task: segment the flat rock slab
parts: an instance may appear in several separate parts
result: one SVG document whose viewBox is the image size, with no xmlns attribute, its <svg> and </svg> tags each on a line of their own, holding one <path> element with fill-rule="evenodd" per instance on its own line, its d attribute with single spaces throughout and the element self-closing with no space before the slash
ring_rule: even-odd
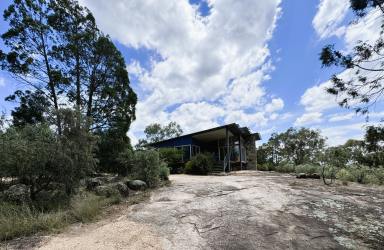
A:
<svg viewBox="0 0 384 250">
<path fill-rule="evenodd" d="M 384 193 L 382 188 L 374 188 L 355 184 L 348 186 L 337 185 L 329 187 L 322 184 L 321 180 L 297 179 L 293 176 L 283 174 L 244 171 L 224 176 L 199 176 L 171 175 L 172 185 L 155 191 L 149 202 L 127 207 L 118 219 L 111 221 L 104 221 L 83 226 L 81 230 L 72 228 L 67 232 L 46 238 L 36 247 L 42 249 L 215 249 L 380 249 L 384 244 Z"/>
</svg>

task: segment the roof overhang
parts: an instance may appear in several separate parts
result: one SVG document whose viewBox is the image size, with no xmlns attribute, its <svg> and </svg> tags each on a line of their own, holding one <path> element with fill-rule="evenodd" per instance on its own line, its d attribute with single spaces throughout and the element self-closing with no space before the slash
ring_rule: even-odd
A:
<svg viewBox="0 0 384 250">
<path fill-rule="evenodd" d="M 228 130 L 229 137 L 230 136 L 241 136 L 244 138 L 249 138 L 250 136 L 254 136 L 256 141 L 257 140 L 261 140 L 260 135 L 259 133 L 251 133 L 249 129 L 246 127 L 241 127 L 237 124 L 235 123 L 231 123 L 233 124 L 229 124 L 222 126 L 213 128 L 193 133 L 180 136 L 181 137 L 172 138 L 158 142 L 148 144 L 149 146 L 153 146 L 159 143 L 160 143 L 176 139 L 177 138 L 190 136 L 198 140 L 205 141 L 209 141 L 226 138 L 226 131 Z"/>
</svg>

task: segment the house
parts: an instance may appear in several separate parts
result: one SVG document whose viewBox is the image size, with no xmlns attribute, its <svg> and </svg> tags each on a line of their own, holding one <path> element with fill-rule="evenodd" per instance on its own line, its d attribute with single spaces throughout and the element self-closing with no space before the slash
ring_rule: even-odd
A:
<svg viewBox="0 0 384 250">
<path fill-rule="evenodd" d="M 259 133 L 253 133 L 246 127 L 241 127 L 235 123 L 222 126 L 184 135 L 150 144 L 150 146 L 157 148 L 175 148 L 183 151 L 182 161 L 186 162 L 193 156 L 199 153 L 211 153 L 213 156 L 216 163 L 216 169 L 218 168 L 223 171 L 230 171 L 236 169 L 240 170 L 247 169 L 257 169 L 257 162 L 256 141 L 261 140 Z"/>
</svg>

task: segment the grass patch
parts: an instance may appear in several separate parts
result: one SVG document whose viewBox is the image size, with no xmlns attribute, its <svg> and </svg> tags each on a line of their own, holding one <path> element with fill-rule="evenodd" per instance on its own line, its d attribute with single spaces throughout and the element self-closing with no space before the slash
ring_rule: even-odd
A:
<svg viewBox="0 0 384 250">
<path fill-rule="evenodd" d="M 80 222 L 84 223 L 94 221 L 102 212 L 104 207 L 109 205 L 118 203 L 120 201 L 120 197 L 109 197 L 97 196 L 91 193 L 85 192 L 72 198 L 68 207 L 51 211 L 44 212 L 26 205 L 15 205 L 7 203 L 0 203 L 0 241 L 8 240 L 19 237 L 32 235 L 42 231 L 47 232 L 56 232 L 72 223 Z"/>
</svg>

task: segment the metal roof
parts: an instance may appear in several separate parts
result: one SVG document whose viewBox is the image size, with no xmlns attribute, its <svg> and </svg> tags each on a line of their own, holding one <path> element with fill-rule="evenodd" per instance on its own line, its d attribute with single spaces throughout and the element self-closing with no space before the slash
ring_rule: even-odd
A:
<svg viewBox="0 0 384 250">
<path fill-rule="evenodd" d="M 217 130 L 228 128 L 233 134 L 240 135 L 245 137 L 254 136 L 256 140 L 261 140 L 260 134 L 258 133 L 251 133 L 248 127 L 241 127 L 237 124 L 236 123 L 232 123 L 230 124 L 229 124 L 213 128 L 196 132 L 179 136 L 179 137 L 170 138 L 162 141 L 147 144 L 150 145 L 155 145 L 164 142 L 172 140 L 179 138 L 198 135 L 211 132 Z"/>
</svg>

